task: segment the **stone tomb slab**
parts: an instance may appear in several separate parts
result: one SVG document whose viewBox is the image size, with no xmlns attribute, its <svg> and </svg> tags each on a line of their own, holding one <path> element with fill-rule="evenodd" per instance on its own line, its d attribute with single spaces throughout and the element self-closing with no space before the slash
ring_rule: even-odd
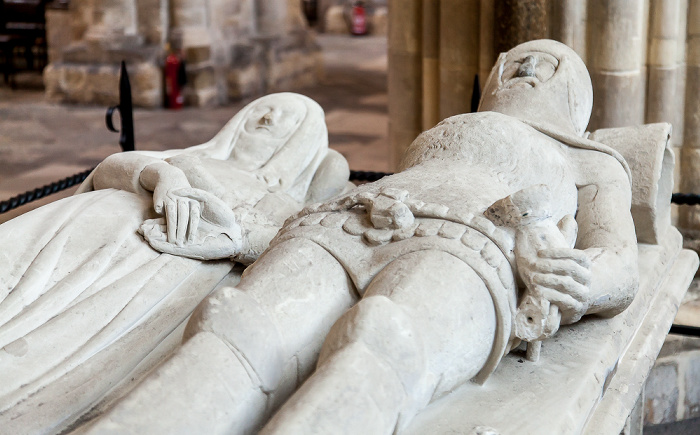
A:
<svg viewBox="0 0 700 435">
<path fill-rule="evenodd" d="M 670 229 L 662 245 L 639 244 L 640 289 L 634 301 L 622 314 L 609 319 L 589 317 L 574 325 L 562 327 L 557 335 L 543 343 L 540 360 L 535 363 L 527 361 L 523 352 L 513 352 L 505 356 L 495 373 L 482 386 L 472 383 L 465 384 L 450 394 L 434 402 L 418 415 L 404 434 L 485 434 L 494 435 L 561 434 L 615 434 L 620 433 L 642 390 L 643 385 L 663 343 L 674 316 L 698 266 L 698 257 L 694 252 L 680 249 L 681 237 L 675 229 Z"/>
</svg>

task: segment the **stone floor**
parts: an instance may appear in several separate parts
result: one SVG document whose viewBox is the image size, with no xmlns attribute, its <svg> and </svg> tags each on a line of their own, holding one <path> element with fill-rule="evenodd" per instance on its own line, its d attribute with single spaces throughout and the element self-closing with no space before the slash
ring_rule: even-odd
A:
<svg viewBox="0 0 700 435">
<path fill-rule="evenodd" d="M 49 104 L 44 101 L 40 75 L 22 73 L 18 78 L 19 88 L 13 91 L 0 82 L 0 201 L 94 166 L 107 156 L 119 151 L 118 134 L 107 131 L 104 121 L 106 108 Z M 318 40 L 324 52 L 325 75 L 317 85 L 302 89 L 288 89 L 310 96 L 325 109 L 331 147 L 339 151 L 348 159 L 351 169 L 389 171 L 389 152 L 387 140 L 386 41 L 384 37 L 356 37 L 337 35 L 319 35 Z M 136 148 L 143 150 L 160 150 L 185 147 L 206 142 L 249 100 L 213 108 L 186 108 L 180 111 L 136 109 L 134 113 Z M 0 223 L 43 204 L 71 194 L 76 189 L 71 189 L 0 215 Z"/>
</svg>

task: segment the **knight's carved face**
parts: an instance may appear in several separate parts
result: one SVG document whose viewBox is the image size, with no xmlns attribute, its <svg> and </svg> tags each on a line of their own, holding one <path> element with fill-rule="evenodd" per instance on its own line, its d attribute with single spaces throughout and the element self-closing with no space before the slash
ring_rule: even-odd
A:
<svg viewBox="0 0 700 435">
<path fill-rule="evenodd" d="M 261 101 L 252 108 L 246 118 L 244 128 L 247 133 L 261 137 L 282 138 L 288 137 L 298 126 L 306 111 L 305 107 L 302 102 L 297 99 L 277 96 L 279 98 L 265 100 Z"/>
<path fill-rule="evenodd" d="M 549 80 L 556 72 L 559 64 L 559 60 L 550 54 L 539 52 L 527 52 L 518 57 L 508 60 L 502 64 L 499 77 L 499 88 L 528 87 L 535 87 Z"/>
<path fill-rule="evenodd" d="M 592 88 L 589 75 L 584 63 L 573 50 L 561 43 L 549 40 L 538 40 L 524 43 L 505 53 L 501 54 L 484 87 L 482 100 L 479 107 L 479 111 L 495 111 L 519 118 L 547 125 L 554 129 L 582 135 L 584 131 L 591 113 L 592 103 Z"/>
</svg>

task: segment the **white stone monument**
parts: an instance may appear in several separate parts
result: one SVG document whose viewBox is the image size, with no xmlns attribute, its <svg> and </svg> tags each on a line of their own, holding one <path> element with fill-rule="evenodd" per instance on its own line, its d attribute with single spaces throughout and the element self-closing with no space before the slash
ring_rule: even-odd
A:
<svg viewBox="0 0 700 435">
<path fill-rule="evenodd" d="M 181 341 L 183 328 L 194 307 L 218 285 L 238 283 L 243 264 L 250 264 L 265 249 L 286 218 L 308 203 L 326 199 L 346 189 L 349 171 L 342 155 L 329 149 L 323 109 L 305 96 L 288 93 L 265 96 L 244 107 L 211 141 L 195 147 L 164 152 L 131 152 L 112 155 L 98 166 L 76 195 L 34 210 L 0 226 L 0 433 L 43 433 L 62 432 L 87 412 L 96 413 L 135 384 Z"/>
<path fill-rule="evenodd" d="M 453 116 L 420 135 L 407 150 L 400 173 L 343 193 L 348 168 L 336 154 L 326 154 L 319 108 L 302 97 L 282 96 L 255 101 L 209 143 L 175 156 L 119 155 L 107 160 L 87 185 L 102 190 L 73 197 L 0 227 L 8 246 L 27 246 L 27 254 L 2 254 L 9 269 L 0 275 L 8 290 L 2 296 L 0 342 L 0 426 L 14 432 L 74 430 L 78 433 L 379 433 L 572 434 L 620 433 L 637 402 L 646 376 L 698 264 L 697 255 L 681 249 L 679 233 L 669 224 L 673 156 L 668 147 L 669 124 L 585 132 L 592 106 L 592 87 L 585 65 L 572 49 L 552 41 L 531 41 L 500 56 L 487 82 L 479 113 Z M 154 361 L 173 347 L 194 304 L 205 297 L 186 324 L 183 345 L 111 408 L 107 405 L 133 385 L 130 370 L 143 374 L 136 359 Z M 269 247 L 239 280 L 226 278 L 232 264 L 221 257 L 248 263 L 269 243 Z M 288 220 L 271 242 L 283 216 L 315 200 Z M 109 366 L 123 371 L 101 385 Z M 168 320 L 177 305 L 183 314 Z"/>
<path fill-rule="evenodd" d="M 668 147 L 669 124 L 585 133 L 592 105 L 592 87 L 585 65 L 572 49 L 553 41 L 531 41 L 501 55 L 486 84 L 479 113 L 450 117 L 419 136 L 406 152 L 401 172 L 306 209 L 287 221 L 266 252 L 246 272 L 238 286 L 218 288 L 200 304 L 187 325 L 183 346 L 114 408 L 82 429 L 92 433 L 378 433 L 478 433 L 482 434 L 619 433 L 632 409 L 680 300 L 698 264 L 697 255 L 680 250 L 680 237 L 669 221 L 673 157 Z M 529 363 L 517 349 L 523 339 L 530 340 Z M 538 328 L 517 327 L 531 320 Z"/>
</svg>

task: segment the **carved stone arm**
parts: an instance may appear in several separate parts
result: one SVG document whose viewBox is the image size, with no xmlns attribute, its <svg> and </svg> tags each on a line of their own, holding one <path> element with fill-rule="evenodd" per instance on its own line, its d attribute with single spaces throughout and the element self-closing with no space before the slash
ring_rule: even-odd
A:
<svg viewBox="0 0 700 435">
<path fill-rule="evenodd" d="M 147 193 L 140 181 L 141 174 L 146 166 L 159 162 L 164 163 L 160 159 L 153 157 L 135 153 L 118 153 L 110 156 L 97 166 L 93 173 L 92 183 L 91 187 L 95 190 L 110 188 L 114 188 L 140 194 Z"/>
<path fill-rule="evenodd" d="M 577 222 L 579 229 L 576 248 L 584 250 L 592 261 L 590 292 L 590 304 L 586 314 L 615 315 L 624 310 L 632 301 L 638 289 L 637 247 L 633 221 L 630 212 L 631 196 L 629 183 L 626 175 L 612 159 L 599 156 L 602 161 L 591 163 L 608 166 L 607 171 L 602 170 L 597 174 L 606 173 L 605 180 L 579 186 Z"/>
</svg>

